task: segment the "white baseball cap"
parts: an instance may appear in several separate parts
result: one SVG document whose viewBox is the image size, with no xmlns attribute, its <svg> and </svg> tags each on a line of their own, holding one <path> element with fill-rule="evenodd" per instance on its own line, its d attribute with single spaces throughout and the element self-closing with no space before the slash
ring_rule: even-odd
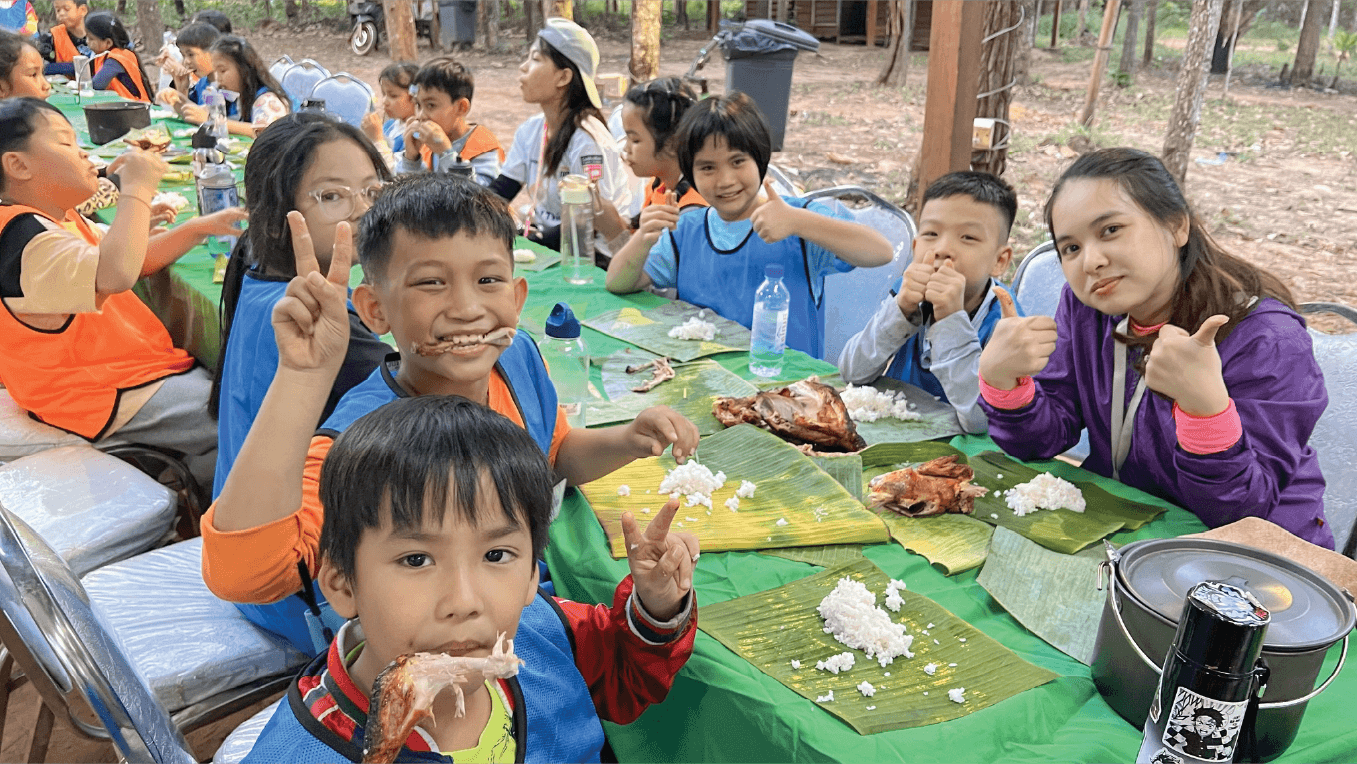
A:
<svg viewBox="0 0 1357 764">
<path fill-rule="evenodd" d="M 539 38 L 549 44 L 578 68 L 580 76 L 589 97 L 594 106 L 601 109 L 603 104 L 594 81 L 599 61 L 599 53 L 596 43 L 587 31 L 574 22 L 564 18 L 554 17 L 547 19 L 546 24 L 538 33 Z"/>
</svg>

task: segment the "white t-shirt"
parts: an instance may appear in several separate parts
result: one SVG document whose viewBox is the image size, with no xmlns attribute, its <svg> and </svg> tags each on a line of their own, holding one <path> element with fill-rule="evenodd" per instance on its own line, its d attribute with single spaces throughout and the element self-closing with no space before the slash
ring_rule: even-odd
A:
<svg viewBox="0 0 1357 764">
<path fill-rule="evenodd" d="M 568 174 L 582 175 L 596 182 L 601 196 L 609 200 L 621 211 L 629 208 L 631 194 L 621 157 L 605 125 L 596 119 L 590 118 L 574 132 L 564 157 L 555 175 L 545 180 L 536 194 L 533 215 L 534 223 L 544 228 L 560 225 L 561 205 L 558 184 Z M 531 197 L 539 174 L 539 164 L 542 158 L 545 115 L 538 114 L 525 121 L 517 130 L 501 171 L 502 175 L 520 183 Z"/>
</svg>

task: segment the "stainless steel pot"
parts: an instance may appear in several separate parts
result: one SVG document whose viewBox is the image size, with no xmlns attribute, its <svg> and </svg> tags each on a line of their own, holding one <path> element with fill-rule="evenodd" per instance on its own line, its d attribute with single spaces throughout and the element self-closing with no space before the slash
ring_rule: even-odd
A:
<svg viewBox="0 0 1357 764">
<path fill-rule="evenodd" d="M 1133 542 L 1119 551 L 1108 545 L 1107 598 L 1097 636 L 1092 676 L 1101 694 L 1112 708 L 1138 728 L 1144 724 L 1165 655 L 1171 646 L 1187 589 L 1206 580 L 1222 581 L 1249 589 L 1273 615 L 1262 654 L 1272 671 L 1255 726 L 1261 760 L 1267 761 L 1281 754 L 1294 741 L 1307 703 L 1331 684 L 1345 663 L 1349 634 L 1357 623 L 1357 613 L 1351 595 L 1317 574 L 1293 562 L 1250 547 L 1211 539 L 1177 538 Z M 1329 648 L 1341 640 L 1344 647 L 1332 674 L 1319 687 L 1314 686 Z"/>
</svg>

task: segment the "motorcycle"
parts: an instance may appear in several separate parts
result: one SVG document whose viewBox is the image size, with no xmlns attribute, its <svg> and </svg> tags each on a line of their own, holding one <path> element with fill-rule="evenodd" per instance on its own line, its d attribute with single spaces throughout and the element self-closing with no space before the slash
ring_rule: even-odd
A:
<svg viewBox="0 0 1357 764">
<path fill-rule="evenodd" d="M 350 39 L 351 50 L 357 55 L 366 55 L 376 48 L 380 39 L 386 36 L 384 21 L 383 3 L 379 1 L 365 0 L 348 0 L 347 9 L 354 26 Z M 416 35 L 426 37 L 432 42 L 437 31 L 434 27 L 434 0 L 419 0 L 414 4 Z"/>
</svg>

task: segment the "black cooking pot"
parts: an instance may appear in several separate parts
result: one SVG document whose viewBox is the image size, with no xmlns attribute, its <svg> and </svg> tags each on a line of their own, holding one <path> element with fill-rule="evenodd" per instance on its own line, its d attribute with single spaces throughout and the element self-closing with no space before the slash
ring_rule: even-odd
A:
<svg viewBox="0 0 1357 764">
<path fill-rule="evenodd" d="M 1357 624 L 1357 613 L 1351 595 L 1309 569 L 1267 552 L 1242 545 L 1204 538 L 1141 540 L 1108 552 L 1108 595 L 1097 635 L 1091 677 L 1109 705 L 1128 721 L 1140 728 L 1145 722 L 1158 680 L 1159 667 L 1173 642 L 1185 595 L 1194 584 L 1210 580 L 1227 582 L 1250 591 L 1272 613 L 1262 654 L 1270 669 L 1270 678 L 1256 718 L 1259 761 L 1268 761 L 1280 755 L 1295 739 L 1307 702 L 1323 691 L 1342 668 L 1347 650 L 1347 636 Z M 1342 652 L 1333 673 L 1319 687 L 1315 686 L 1329 648 L 1342 641 Z"/>
<path fill-rule="evenodd" d="M 148 127 L 151 123 L 148 103 L 119 101 L 86 104 L 83 108 L 90 140 L 97 145 L 104 145 L 123 136 L 133 129 Z"/>
</svg>

